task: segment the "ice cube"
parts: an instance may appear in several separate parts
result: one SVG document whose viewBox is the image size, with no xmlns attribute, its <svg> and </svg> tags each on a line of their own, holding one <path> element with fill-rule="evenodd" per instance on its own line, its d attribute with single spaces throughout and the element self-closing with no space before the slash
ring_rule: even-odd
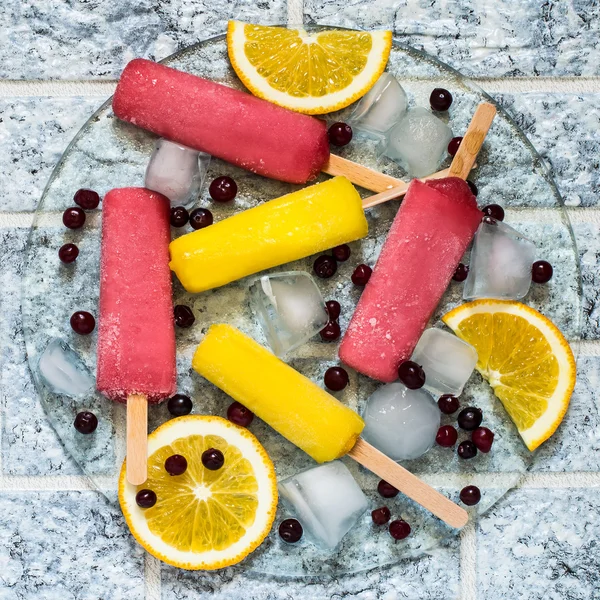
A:
<svg viewBox="0 0 600 600">
<path fill-rule="evenodd" d="M 80 397 L 90 392 L 94 386 L 94 380 L 81 358 L 66 342 L 58 338 L 54 338 L 49 343 L 41 355 L 38 364 L 38 372 L 41 380 L 50 392 L 71 397 Z"/>
<path fill-rule="evenodd" d="M 518 300 L 527 295 L 531 284 L 531 272 L 535 254 L 535 245 L 516 230 L 500 221 L 486 217 L 480 225 L 476 233 L 470 259 L 469 272 L 464 286 L 463 297 L 467 300 L 480 298 L 509 299 Z"/>
<path fill-rule="evenodd" d="M 424 388 L 436 397 L 446 394 L 458 396 L 462 393 L 464 386 L 473 372 L 478 357 L 475 348 L 451 333 L 436 328 L 426 329 L 421 337 L 413 353 L 411 360 L 422 366 L 426 376 Z"/>
<path fill-rule="evenodd" d="M 251 281 L 249 290 L 251 307 L 256 314 L 267 338 L 269 344 L 276 355 L 280 357 L 304 343 L 324 328 L 328 320 L 324 299 L 314 279 L 307 272 L 293 271 L 261 276 Z"/>
<path fill-rule="evenodd" d="M 374 138 L 383 138 L 386 132 L 399 122 L 406 112 L 408 104 L 407 95 L 394 76 L 385 71 L 371 89 L 358 103 L 348 121 L 353 130 Z"/>
<path fill-rule="evenodd" d="M 368 500 L 346 466 L 339 460 L 304 471 L 281 482 L 278 487 L 282 498 L 289 503 L 295 514 L 310 537 L 317 545 L 333 550 L 368 508 Z"/>
<path fill-rule="evenodd" d="M 187 206 L 195 202 L 199 195 L 203 185 L 211 158 L 208 154 L 203 153 L 165 139 L 161 138 L 157 142 L 146 171 L 145 178 L 145 188 L 161 193 L 170 199 L 172 206 Z"/>
<path fill-rule="evenodd" d="M 440 423 L 440 410 L 429 394 L 423 390 L 410 390 L 398 381 L 381 387 L 369 397 L 362 416 L 366 424 L 362 437 L 377 449 L 396 461 L 416 459 L 426 453 L 433 445 Z"/>
<path fill-rule="evenodd" d="M 452 137 L 452 132 L 450 128 L 425 108 L 417 107 L 408 110 L 405 115 L 400 121 L 387 135 L 387 145 L 383 153 L 400 163 L 411 177 L 424 177 L 437 171 L 446 154 L 448 144 Z"/>
</svg>

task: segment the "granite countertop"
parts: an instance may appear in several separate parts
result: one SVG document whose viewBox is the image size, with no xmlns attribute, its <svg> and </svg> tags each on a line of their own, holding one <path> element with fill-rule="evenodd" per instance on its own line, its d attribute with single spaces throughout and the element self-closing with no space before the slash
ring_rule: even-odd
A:
<svg viewBox="0 0 600 600">
<path fill-rule="evenodd" d="M 600 376 L 600 208 L 600 3 L 596 0 L 375 0 L 240 0 L 236 2 L 196 0 L 44 0 L 4 0 L 0 8 L 0 141 L 0 241 L 0 353 L 2 401 L 0 412 L 0 599 L 188 599 L 341 599 L 584 600 L 600 597 L 600 425 L 598 387 Z M 585 312 L 577 384 L 568 415 L 557 434 L 538 453 L 531 473 L 487 514 L 453 541 L 418 561 L 407 561 L 391 568 L 327 581 L 279 582 L 245 576 L 230 570 L 209 574 L 190 573 L 166 567 L 144 553 L 132 540 L 120 514 L 89 483 L 63 449 L 45 418 L 28 371 L 21 323 L 19 294 L 25 244 L 33 212 L 54 165 L 79 127 L 107 99 L 124 64 L 135 55 L 157 59 L 222 30 L 230 17 L 265 23 L 321 23 L 369 28 L 390 27 L 401 40 L 426 51 L 479 81 L 514 117 L 549 165 L 568 206 L 582 262 Z"/>
</svg>

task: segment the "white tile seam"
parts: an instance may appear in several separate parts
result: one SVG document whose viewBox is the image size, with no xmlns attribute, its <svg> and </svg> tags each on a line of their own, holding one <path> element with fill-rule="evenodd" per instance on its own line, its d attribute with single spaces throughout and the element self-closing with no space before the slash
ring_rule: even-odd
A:
<svg viewBox="0 0 600 600">
<path fill-rule="evenodd" d="M 459 581 L 460 590 L 459 595 L 460 600 L 477 600 L 477 588 L 476 584 L 477 574 L 477 552 L 476 547 L 477 543 L 476 530 L 476 523 L 470 522 L 460 531 L 460 543 L 459 556 L 460 560 Z"/>
</svg>

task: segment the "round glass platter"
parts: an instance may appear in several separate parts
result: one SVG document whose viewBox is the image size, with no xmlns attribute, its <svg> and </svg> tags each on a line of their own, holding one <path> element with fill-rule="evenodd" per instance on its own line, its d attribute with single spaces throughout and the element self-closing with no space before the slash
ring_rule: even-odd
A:
<svg viewBox="0 0 600 600">
<path fill-rule="evenodd" d="M 101 209 L 87 212 L 86 226 L 73 232 L 62 225 L 62 212 L 73 203 L 73 194 L 80 188 L 92 188 L 102 195 L 114 187 L 143 186 L 145 169 L 157 137 L 114 118 L 109 100 L 95 113 L 71 142 L 53 173 L 37 209 L 30 236 L 22 292 L 22 310 L 29 363 L 46 414 L 68 452 L 111 502 L 116 502 L 117 477 L 124 455 L 125 411 L 99 394 L 77 399 L 50 393 L 38 378 L 38 358 L 52 338 L 63 338 L 79 355 L 93 374 L 96 361 L 96 332 L 82 337 L 70 330 L 69 319 L 76 310 L 87 310 L 97 317 L 98 306 Z M 525 302 L 551 318 L 572 343 L 579 339 L 581 315 L 580 272 L 574 238 L 562 200 L 543 161 L 511 118 L 500 108 L 470 179 L 478 185 L 480 206 L 496 202 L 506 209 L 506 222 L 537 244 L 537 258 L 551 261 L 555 275 L 547 285 L 533 285 Z M 388 566 L 404 558 L 416 558 L 457 533 L 403 496 L 385 500 L 377 494 L 378 478 L 348 459 L 343 459 L 369 498 L 371 506 L 335 551 L 323 551 L 304 538 L 296 545 L 285 545 L 277 536 L 277 524 L 292 513 L 281 502 L 275 525 L 264 544 L 236 568 L 257 573 L 288 577 L 331 576 Z M 472 483 L 482 489 L 482 502 L 469 510 L 474 515 L 485 511 L 514 486 L 535 458 L 525 447 L 499 401 L 478 374 L 474 372 L 461 398 L 461 406 L 478 406 L 484 412 L 484 424 L 496 433 L 493 450 L 469 460 L 460 460 L 455 450 L 434 446 L 425 456 L 403 465 L 458 502 L 459 489 Z M 191 329 L 177 329 L 178 391 L 194 398 L 194 413 L 224 415 L 231 399 L 192 371 L 190 358 L 211 323 L 228 322 L 264 344 L 265 339 L 248 305 L 247 279 L 197 295 L 188 294 L 174 277 L 174 303 L 191 307 L 197 319 Z M 493 100 L 469 80 L 433 58 L 394 42 L 387 70 L 395 76 L 407 92 L 411 106 L 426 106 L 433 87 L 447 87 L 455 99 L 448 114 L 442 116 L 457 136 L 463 134 L 478 103 Z M 317 281 L 325 298 L 341 302 L 340 326 L 344 332 L 361 292 L 349 279 L 356 264 L 374 265 L 400 202 L 392 201 L 367 210 L 369 237 L 351 244 L 352 255 L 331 279 Z M 269 180 L 213 159 L 206 180 L 228 174 L 237 181 L 239 192 L 234 202 L 222 204 L 212 202 L 205 187 L 195 205 L 210 208 L 217 221 L 302 187 Z M 167 65 L 238 88 L 243 89 L 228 62 L 225 36 L 218 36 L 183 50 L 164 61 Z M 279 480 L 314 466 L 314 461 L 256 418 L 250 427 L 273 459 Z M 322 342 L 318 336 L 290 355 L 287 362 L 321 386 L 326 368 L 338 364 L 338 344 Z M 405 180 L 407 176 L 397 164 L 379 156 L 373 143 L 356 137 L 346 148 L 333 150 L 345 157 Z M 379 383 L 350 371 L 350 385 L 335 397 L 360 412 Z M 385 528 L 373 525 L 369 510 L 387 504 L 394 518 L 403 518 L 411 524 L 412 535 L 396 543 Z M 430 323 L 441 327 L 440 315 L 461 303 L 463 284 L 452 282 Z M 80 435 L 72 425 L 77 411 L 92 410 L 99 418 L 99 428 L 91 435 Z M 58 248 L 69 241 L 77 244 L 81 252 L 75 262 L 67 266 L 58 261 Z M 165 404 L 149 407 L 149 431 L 170 418 Z M 270 271 L 312 270 L 313 256 Z M 329 122 L 348 119 L 351 107 L 326 117 Z M 173 237 L 191 232 L 191 228 L 172 229 Z M 442 424 L 455 424 L 455 416 L 442 418 Z M 371 193 L 359 190 L 364 198 Z M 458 441 L 468 437 L 463 431 Z"/>
</svg>

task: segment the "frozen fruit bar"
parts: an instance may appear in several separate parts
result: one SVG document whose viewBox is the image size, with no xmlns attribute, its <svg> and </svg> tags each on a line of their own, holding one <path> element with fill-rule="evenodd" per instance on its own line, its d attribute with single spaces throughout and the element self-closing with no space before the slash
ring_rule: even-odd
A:
<svg viewBox="0 0 600 600">
<path fill-rule="evenodd" d="M 352 449 L 364 426 L 364 422 L 358 414 L 341 403 L 310 380 L 296 371 L 253 340 L 229 325 L 212 325 L 197 349 L 192 362 L 193 368 L 201 375 L 252 411 L 277 431 L 320 463 L 333 460 L 342 456 Z"/>
<path fill-rule="evenodd" d="M 363 374 L 385 382 L 392 382 L 398 378 L 397 368 L 402 361 L 409 358 L 452 277 L 483 216 L 467 184 L 461 179 L 453 177 L 425 182 L 413 181 L 395 218 L 372 275 L 364 290 L 340 348 L 341 360 Z"/>
<path fill-rule="evenodd" d="M 235 89 L 143 59 L 135 59 L 128 64 L 122 74 L 113 99 L 113 110 L 117 117 L 173 141 L 210 154 L 249 171 L 278 180 L 294 183 L 304 183 L 315 178 L 329 157 L 329 146 L 325 122 L 309 116 L 299 114 Z"/>
<path fill-rule="evenodd" d="M 151 402 L 158 402 L 174 394 L 176 378 L 174 321 L 168 247 L 170 241 L 169 200 L 162 195 L 143 188 L 125 188 L 111 190 L 103 199 L 100 280 L 100 293 L 97 372 L 97 389 L 113 400 L 124 403 L 131 394 L 143 394 Z"/>
<path fill-rule="evenodd" d="M 351 183 L 345 177 L 337 177 L 322 183 L 317 184 L 249 209 L 208 227 L 183 236 L 173 241 L 170 246 L 172 268 L 187 291 L 196 293 L 220 286 L 268 268 L 287 263 L 353 240 L 366 236 L 368 231 L 360 196 Z"/>
</svg>

